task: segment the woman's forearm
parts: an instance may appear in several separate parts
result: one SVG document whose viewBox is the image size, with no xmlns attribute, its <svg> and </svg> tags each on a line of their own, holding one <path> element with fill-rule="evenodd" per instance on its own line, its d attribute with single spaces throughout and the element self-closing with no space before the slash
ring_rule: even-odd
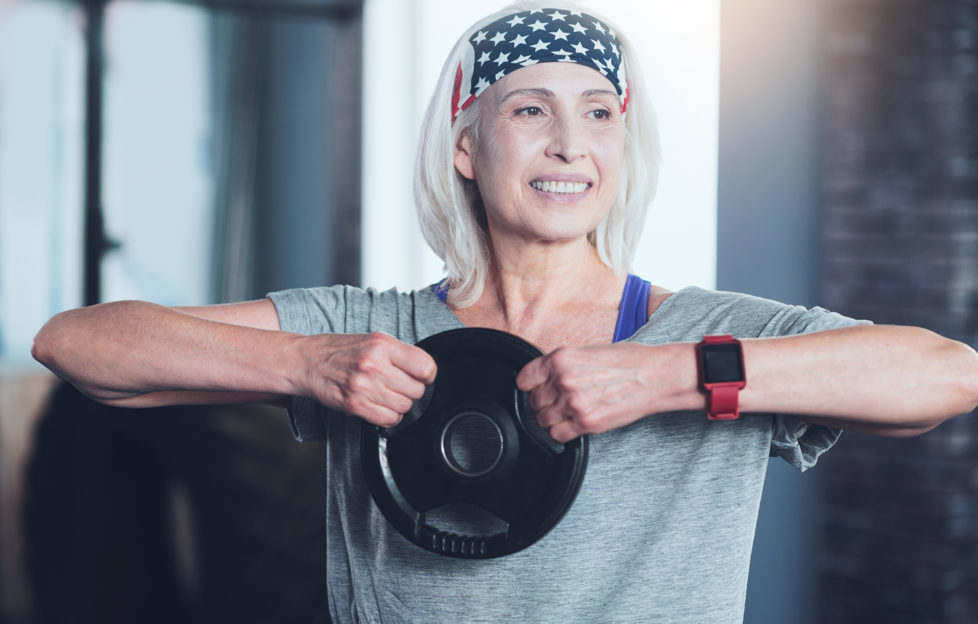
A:
<svg viewBox="0 0 978 624">
<path fill-rule="evenodd" d="M 252 395 L 288 395 L 295 391 L 288 376 L 290 354 L 296 335 L 205 319 L 170 308 L 144 302 L 126 301 L 98 305 L 64 312 L 52 318 L 35 337 L 32 353 L 37 360 L 93 398 L 110 403 L 153 404 L 188 401 L 188 397 L 174 397 L 172 392 L 228 392 Z M 155 394 L 158 400 L 141 401 L 137 398 Z"/>
<path fill-rule="evenodd" d="M 378 424 L 391 427 L 424 393 L 426 384 L 433 383 L 436 367 L 433 359 L 424 350 L 381 333 L 303 335 L 280 331 L 273 303 L 264 301 L 180 310 L 143 302 L 117 302 L 69 311 L 52 318 L 36 336 L 33 348 L 34 357 L 93 398 L 110 404 L 137 407 L 193 403 L 265 402 L 282 403 L 290 396 L 303 396 Z"/>
<path fill-rule="evenodd" d="M 968 346 L 920 328 L 896 326 L 861 326 L 782 338 L 747 340 L 743 341 L 747 383 L 740 397 L 742 411 L 789 413 L 813 416 L 811 420 L 880 433 L 902 434 L 925 431 L 956 415 L 970 412 L 978 403 L 978 355 Z"/>
<path fill-rule="evenodd" d="M 739 394 L 740 411 L 749 419 L 751 413 L 799 414 L 809 422 L 891 436 L 918 435 L 956 415 L 972 411 L 978 403 L 978 356 L 972 348 L 919 328 L 888 326 L 862 326 L 787 337 L 742 340 L 747 385 Z M 697 383 L 696 343 L 674 343 L 654 346 L 624 343 L 558 349 L 529 363 L 517 376 L 517 386 L 528 393 L 540 424 L 549 429 L 556 440 L 564 442 L 583 434 L 599 433 L 624 426 L 650 414 L 684 410 L 704 410 L 708 399 Z"/>
</svg>

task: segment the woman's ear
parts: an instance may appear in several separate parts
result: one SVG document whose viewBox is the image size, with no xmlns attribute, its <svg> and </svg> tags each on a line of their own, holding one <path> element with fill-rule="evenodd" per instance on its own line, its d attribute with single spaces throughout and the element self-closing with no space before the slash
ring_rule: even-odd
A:
<svg viewBox="0 0 978 624">
<path fill-rule="evenodd" d="M 476 180 L 474 164 L 474 156 L 475 152 L 473 143 L 468 130 L 464 130 L 460 135 L 455 147 L 454 156 L 454 165 L 457 171 L 464 177 L 471 180 Z"/>
</svg>

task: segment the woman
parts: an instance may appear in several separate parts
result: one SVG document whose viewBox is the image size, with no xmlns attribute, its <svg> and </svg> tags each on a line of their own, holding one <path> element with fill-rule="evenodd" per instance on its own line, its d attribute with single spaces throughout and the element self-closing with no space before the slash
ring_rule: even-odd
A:
<svg viewBox="0 0 978 624">
<path fill-rule="evenodd" d="M 631 45 L 608 21 L 561 2 L 517 5 L 480 21 L 454 46 L 427 112 L 417 171 L 417 204 L 426 239 L 445 261 L 449 276 L 438 286 L 409 293 L 364 291 L 349 286 L 272 292 L 265 300 L 213 307 L 169 309 L 142 302 L 120 302 L 66 312 L 52 319 L 35 338 L 34 356 L 93 397 L 110 404 L 137 406 L 220 401 L 269 401 L 288 406 L 297 438 L 327 440 L 329 597 L 335 621 L 603 621 L 736 622 L 742 618 L 750 552 L 768 456 L 777 454 L 804 471 L 835 442 L 842 428 L 896 436 L 921 433 L 978 404 L 978 356 L 968 347 L 917 328 L 869 326 L 817 308 L 808 310 L 746 296 L 688 288 L 672 294 L 626 274 L 656 178 L 657 160 L 651 110 Z M 436 377 L 435 361 L 412 344 L 432 334 L 465 326 L 494 328 L 522 336 L 547 353 L 521 370 L 516 385 L 528 392 L 539 421 L 558 442 L 593 433 L 587 477 L 573 508 L 546 537 L 520 553 L 492 560 L 457 560 L 422 551 L 398 535 L 374 506 L 358 469 L 361 422 L 393 426 Z M 713 400 L 698 380 L 696 344 L 707 335 L 741 337 L 747 383 L 738 396 L 743 418 L 720 423 L 707 418 Z"/>
</svg>

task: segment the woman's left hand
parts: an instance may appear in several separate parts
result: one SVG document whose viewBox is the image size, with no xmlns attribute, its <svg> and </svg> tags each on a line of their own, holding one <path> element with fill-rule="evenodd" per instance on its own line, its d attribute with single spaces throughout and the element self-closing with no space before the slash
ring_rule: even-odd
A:
<svg viewBox="0 0 978 624">
<path fill-rule="evenodd" d="M 538 423 L 550 429 L 551 437 L 560 442 L 566 442 L 583 434 L 600 433 L 625 426 L 649 414 L 674 410 L 703 408 L 704 399 L 698 391 L 693 344 L 650 346 L 631 343 L 560 348 L 528 363 L 516 378 L 518 388 L 529 393 L 530 405 L 536 410 Z"/>
</svg>

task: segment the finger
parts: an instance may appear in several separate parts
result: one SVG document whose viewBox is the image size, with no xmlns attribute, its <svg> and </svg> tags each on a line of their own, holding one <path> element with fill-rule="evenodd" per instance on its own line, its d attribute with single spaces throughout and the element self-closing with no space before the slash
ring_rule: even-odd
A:
<svg viewBox="0 0 978 624">
<path fill-rule="evenodd" d="M 550 434 L 553 439 L 560 443 L 566 443 L 578 437 L 583 433 L 575 421 L 566 419 L 558 422 L 550 427 Z"/>
<path fill-rule="evenodd" d="M 434 382 L 437 371 L 437 366 L 432 356 L 422 349 L 413 345 L 399 343 L 392 348 L 390 354 L 391 363 L 411 377 L 423 384 L 428 385 Z"/>
<path fill-rule="evenodd" d="M 383 427 L 392 427 L 399 423 L 402 418 L 402 414 L 396 411 L 380 405 L 371 405 L 361 414 L 355 414 L 369 423 Z"/>
<path fill-rule="evenodd" d="M 533 409 L 538 411 L 544 409 L 557 403 L 560 397 L 559 392 L 549 383 L 545 383 L 531 390 L 529 397 L 529 401 L 530 405 Z"/>
<path fill-rule="evenodd" d="M 382 386 L 378 386 L 361 396 L 356 402 L 353 412 L 357 415 L 373 422 L 377 420 L 399 420 L 401 415 L 409 411 L 413 403 L 414 399 L 403 394 L 391 390 Z"/>
<path fill-rule="evenodd" d="M 547 381 L 549 377 L 549 370 L 547 363 L 546 356 L 542 356 L 534 359 L 523 367 L 516 377 L 516 384 L 519 389 L 525 392 L 529 392 L 536 388 Z"/>
<path fill-rule="evenodd" d="M 409 375 L 399 368 L 392 367 L 387 375 L 383 378 L 382 383 L 386 389 L 411 401 L 421 398 L 424 394 L 426 387 L 425 383 Z"/>
<path fill-rule="evenodd" d="M 550 428 L 562 421 L 567 420 L 567 418 L 563 411 L 557 406 L 556 405 L 541 409 L 536 411 L 536 418 L 539 425 L 544 428 Z"/>
</svg>

